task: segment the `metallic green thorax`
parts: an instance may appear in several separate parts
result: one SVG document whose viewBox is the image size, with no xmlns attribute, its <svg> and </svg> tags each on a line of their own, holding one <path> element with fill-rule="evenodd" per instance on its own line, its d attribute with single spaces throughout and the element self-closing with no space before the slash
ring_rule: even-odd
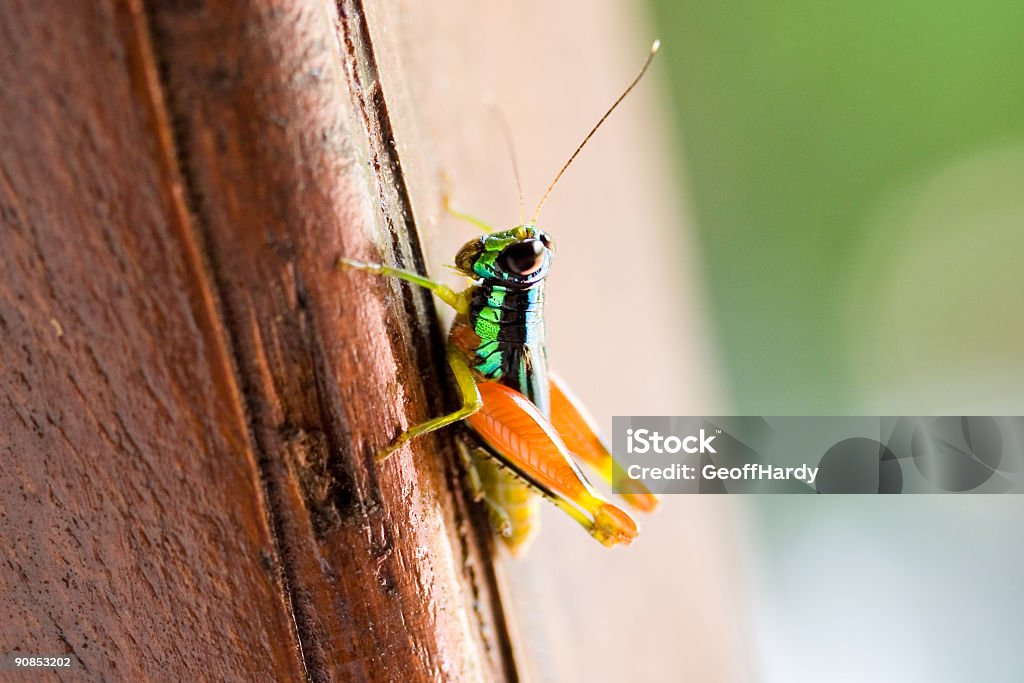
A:
<svg viewBox="0 0 1024 683">
<path fill-rule="evenodd" d="M 519 226 L 510 230 L 490 234 L 472 242 L 462 249 L 455 260 L 460 269 L 470 272 L 479 279 L 473 291 L 469 314 L 469 321 L 480 340 L 471 366 L 486 379 L 497 381 L 522 393 L 546 416 L 550 411 L 543 313 L 544 283 L 552 257 L 551 239 L 535 226 Z M 530 240 L 539 240 L 544 244 L 539 267 L 527 275 L 517 275 L 502 267 L 500 256 L 509 245 Z"/>
</svg>

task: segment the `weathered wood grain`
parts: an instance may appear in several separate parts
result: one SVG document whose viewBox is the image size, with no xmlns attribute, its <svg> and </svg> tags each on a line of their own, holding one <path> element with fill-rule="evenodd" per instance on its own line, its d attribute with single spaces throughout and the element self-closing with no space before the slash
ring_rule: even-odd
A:
<svg viewBox="0 0 1024 683">
<path fill-rule="evenodd" d="M 371 457 L 403 425 L 444 409 L 437 391 L 423 392 L 424 380 L 440 385 L 440 330 L 424 293 L 332 269 L 336 256 L 381 257 L 418 268 L 422 258 L 360 2 L 139 2 L 7 3 L 0 12 L 0 260 L 0 532 L 2 536 L 0 650 L 75 652 L 85 665 L 75 679 L 508 680 L 516 674 L 482 520 L 464 499 L 445 435 L 423 440 L 379 467 Z"/>
<path fill-rule="evenodd" d="M 246 6 L 194 8 L 155 3 L 153 25 L 194 205 L 221 294 L 257 447 L 264 457 L 266 479 L 291 585 L 302 588 L 291 599 L 310 670 L 369 676 L 373 681 L 444 677 L 471 680 L 510 672 L 500 615 L 494 615 L 481 539 L 453 499 L 459 488 L 449 455 L 438 451 L 439 439 L 425 439 L 378 468 L 371 458 L 408 420 L 420 420 L 444 407 L 424 400 L 422 380 L 438 381 L 439 335 L 427 294 L 355 274 L 338 275 L 333 264 L 340 254 L 419 265 L 410 212 L 359 3 L 342 3 L 340 16 L 324 3 L 252 3 Z M 323 463 L 331 476 L 325 482 L 303 475 L 303 463 Z"/>
<path fill-rule="evenodd" d="M 300 678 L 302 669 L 275 567 L 275 552 L 238 394 L 202 267 L 153 100 L 144 37 L 131 10 L 113 4 L 5 3 L 0 28 L 0 231 L 0 604 L 0 651 L 78 654 L 83 666 L 66 677 L 79 680 L 228 679 L 244 672 L 266 677 Z"/>
</svg>

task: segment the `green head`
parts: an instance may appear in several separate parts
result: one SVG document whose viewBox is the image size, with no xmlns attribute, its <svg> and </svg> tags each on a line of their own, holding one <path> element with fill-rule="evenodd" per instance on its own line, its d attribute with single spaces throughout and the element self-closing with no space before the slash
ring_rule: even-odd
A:
<svg viewBox="0 0 1024 683">
<path fill-rule="evenodd" d="M 554 254 L 554 244 L 549 235 L 534 225 L 525 224 L 507 230 L 491 233 L 466 243 L 459 251 L 455 259 L 455 268 L 469 277 L 499 282 L 509 287 L 522 288 L 531 287 L 545 278 Z"/>
</svg>

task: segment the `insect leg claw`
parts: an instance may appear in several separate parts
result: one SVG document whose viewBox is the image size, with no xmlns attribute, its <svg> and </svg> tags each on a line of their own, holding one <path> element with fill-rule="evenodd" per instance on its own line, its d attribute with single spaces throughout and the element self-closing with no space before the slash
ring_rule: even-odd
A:
<svg viewBox="0 0 1024 683">
<path fill-rule="evenodd" d="M 336 270 L 345 271 L 351 269 L 373 272 L 379 272 L 382 267 L 378 264 L 368 263 L 345 257 L 338 257 L 335 263 Z"/>
<path fill-rule="evenodd" d="M 407 439 L 398 438 L 377 454 L 375 459 L 379 463 L 384 463 L 397 451 L 406 443 Z"/>
</svg>

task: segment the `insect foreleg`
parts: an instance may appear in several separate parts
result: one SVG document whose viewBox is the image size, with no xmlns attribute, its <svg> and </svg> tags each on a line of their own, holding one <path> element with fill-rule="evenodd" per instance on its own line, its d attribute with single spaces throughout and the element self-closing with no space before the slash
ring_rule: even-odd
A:
<svg viewBox="0 0 1024 683">
<path fill-rule="evenodd" d="M 378 456 L 378 460 L 382 462 L 398 449 L 413 438 L 436 430 L 453 423 L 463 420 L 479 410 L 483 405 L 481 396 L 474 377 L 467 362 L 460 352 L 451 348 L 448 353 L 448 360 L 456 380 L 462 400 L 462 406 L 454 412 L 424 422 L 413 426 L 403 432 L 383 451 Z"/>
<path fill-rule="evenodd" d="M 473 216 L 460 211 L 451 206 L 450 195 L 446 190 L 442 197 L 442 203 L 445 211 L 454 217 L 471 224 L 488 233 L 495 232 L 495 228 L 483 221 Z"/>
<path fill-rule="evenodd" d="M 461 314 L 468 311 L 469 301 L 467 297 L 444 284 L 412 272 L 380 264 L 363 262 L 352 259 L 342 257 L 338 259 L 336 267 L 340 270 L 354 269 L 368 272 L 373 274 L 398 278 L 431 290 L 437 297 Z"/>
<path fill-rule="evenodd" d="M 469 223 L 488 233 L 496 231 L 493 227 L 483 221 L 472 216 L 452 208 L 446 204 L 446 211 L 454 217 Z"/>
</svg>

